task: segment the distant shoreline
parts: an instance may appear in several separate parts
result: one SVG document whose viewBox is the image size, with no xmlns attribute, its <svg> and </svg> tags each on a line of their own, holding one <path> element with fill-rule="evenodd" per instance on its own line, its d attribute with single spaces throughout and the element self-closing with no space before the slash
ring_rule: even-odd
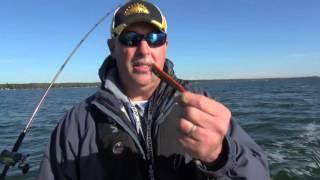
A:
<svg viewBox="0 0 320 180">
<path fill-rule="evenodd" d="M 50 84 L 51 83 L 7 83 L 5 84 L 0 84 L 0 90 L 4 90 L 21 89 L 43 89 L 47 88 Z M 247 80 L 272 80 L 291 79 L 320 79 L 320 76 L 309 76 L 307 77 L 288 77 L 268 78 L 252 78 L 232 79 L 203 79 L 193 80 L 189 80 L 187 81 L 194 82 L 215 81 L 228 81 Z M 67 82 L 63 83 L 57 83 L 53 85 L 53 88 L 66 88 L 85 87 L 96 87 L 100 86 L 100 82 L 89 82 L 91 83 L 85 82 Z"/>
<path fill-rule="evenodd" d="M 49 87 L 50 83 L 24 83 L 18 84 L 20 83 L 12 84 L 6 83 L 8 84 L 0 84 L 0 90 L 5 90 L 22 89 L 45 89 Z M 78 83 L 72 82 L 70 83 L 57 83 L 53 85 L 53 88 L 66 88 L 83 87 L 97 87 L 101 84 L 97 82 L 89 83 Z"/>
<path fill-rule="evenodd" d="M 320 76 L 305 76 L 303 77 L 274 77 L 258 78 L 238 78 L 222 79 L 204 79 L 192 80 L 188 80 L 191 81 L 229 81 L 246 80 L 273 80 L 290 79 L 320 79 Z"/>
</svg>

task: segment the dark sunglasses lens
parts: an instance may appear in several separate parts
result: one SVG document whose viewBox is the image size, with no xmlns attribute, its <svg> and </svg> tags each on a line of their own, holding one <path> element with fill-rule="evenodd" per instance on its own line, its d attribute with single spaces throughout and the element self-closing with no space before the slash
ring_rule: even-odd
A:
<svg viewBox="0 0 320 180">
<path fill-rule="evenodd" d="M 126 46 L 138 46 L 143 38 L 145 38 L 145 39 L 151 47 L 157 47 L 163 45 L 166 41 L 166 34 L 164 33 L 150 33 L 146 35 L 143 37 L 143 35 L 141 35 L 135 32 L 125 32 L 120 35 L 119 38 L 120 43 Z"/>
<path fill-rule="evenodd" d="M 130 46 L 136 46 L 140 43 L 141 39 L 137 33 L 133 32 L 127 32 L 125 33 L 124 33 L 119 36 L 119 40 L 123 45 Z"/>
<path fill-rule="evenodd" d="M 166 34 L 164 33 L 149 33 L 146 38 L 146 39 L 149 44 L 149 45 L 154 47 L 163 45 L 166 41 Z"/>
</svg>

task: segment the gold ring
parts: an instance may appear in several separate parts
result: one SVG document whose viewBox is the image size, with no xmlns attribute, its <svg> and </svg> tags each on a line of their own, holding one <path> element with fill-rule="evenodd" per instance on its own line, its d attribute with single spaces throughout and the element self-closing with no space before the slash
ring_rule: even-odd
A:
<svg viewBox="0 0 320 180">
<path fill-rule="evenodd" d="M 193 137 L 193 135 L 197 127 L 197 126 L 193 124 L 193 125 L 190 130 L 189 130 L 187 134 L 189 137 Z"/>
</svg>

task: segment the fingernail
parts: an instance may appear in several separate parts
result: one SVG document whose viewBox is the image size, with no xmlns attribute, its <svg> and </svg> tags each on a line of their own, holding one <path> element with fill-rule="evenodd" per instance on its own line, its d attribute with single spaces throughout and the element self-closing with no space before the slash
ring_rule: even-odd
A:
<svg viewBox="0 0 320 180">
<path fill-rule="evenodd" d="M 181 95 L 181 99 L 182 103 L 187 104 L 188 102 L 188 100 L 185 94 L 186 93 L 182 93 Z"/>
<path fill-rule="evenodd" d="M 179 104 L 186 104 L 187 102 L 187 98 L 186 98 L 184 93 L 178 92 L 180 93 L 176 93 L 175 98 L 176 102 Z"/>
</svg>

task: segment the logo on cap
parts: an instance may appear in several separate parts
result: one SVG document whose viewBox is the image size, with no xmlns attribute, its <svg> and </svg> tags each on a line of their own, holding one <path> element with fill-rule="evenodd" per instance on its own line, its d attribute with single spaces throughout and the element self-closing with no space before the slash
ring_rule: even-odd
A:
<svg viewBox="0 0 320 180">
<path fill-rule="evenodd" d="M 140 3 L 135 3 L 127 7 L 124 13 L 124 16 L 128 16 L 134 14 L 150 14 L 149 9 L 148 11 L 147 7 Z"/>
</svg>

